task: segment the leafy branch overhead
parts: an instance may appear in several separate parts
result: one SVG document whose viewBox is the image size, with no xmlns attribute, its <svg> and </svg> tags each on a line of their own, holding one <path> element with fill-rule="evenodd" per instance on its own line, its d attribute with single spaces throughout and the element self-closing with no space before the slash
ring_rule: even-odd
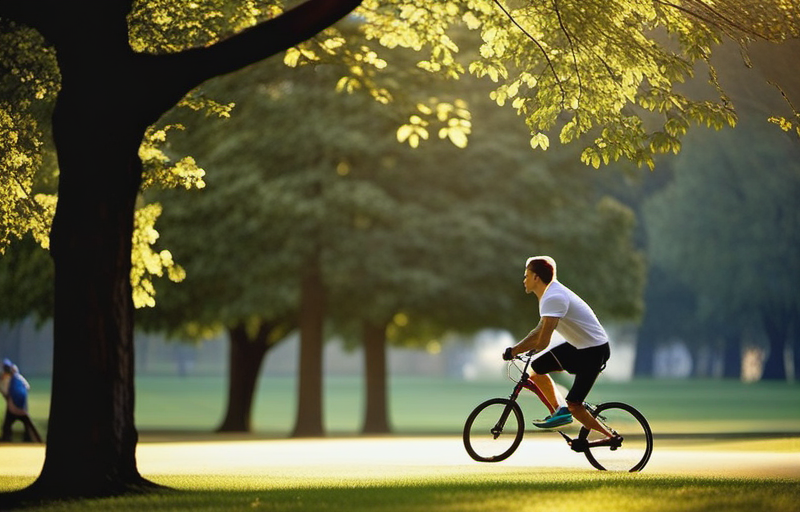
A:
<svg viewBox="0 0 800 512">
<path fill-rule="evenodd" d="M 585 147 L 580 160 L 595 167 L 623 158 L 652 169 L 657 154 L 680 151 L 682 138 L 693 123 L 718 128 L 735 125 L 738 116 L 719 81 L 711 61 L 712 49 L 728 36 L 744 46 L 751 40 L 779 41 L 800 35 L 798 7 L 794 3 L 778 1 L 761 2 L 730 0 L 712 3 L 696 0 L 685 2 L 618 0 L 553 0 L 546 2 L 484 0 L 429 2 L 367 0 L 358 11 L 358 38 L 345 38 L 340 25 L 287 53 L 286 64 L 293 65 L 337 61 L 349 63 L 348 73 L 340 82 L 347 91 L 366 89 L 380 101 L 403 97 L 403 85 L 380 80 L 387 61 L 380 53 L 380 47 L 404 47 L 419 53 L 418 68 L 454 79 L 468 73 L 496 82 L 492 97 L 500 106 L 510 104 L 524 119 L 531 133 L 531 147 L 547 149 L 554 138 L 565 144 L 576 141 Z M 414 146 L 429 136 L 430 125 L 454 126 L 467 136 L 469 117 L 442 118 L 429 111 L 414 111 L 398 132 L 398 139 Z M 702 98 L 690 98 L 681 92 L 680 85 L 704 72 L 712 93 Z M 479 33 L 481 45 L 476 55 L 460 51 L 474 40 L 464 30 Z M 465 139 L 457 134 L 454 144 L 465 144 Z"/>
</svg>

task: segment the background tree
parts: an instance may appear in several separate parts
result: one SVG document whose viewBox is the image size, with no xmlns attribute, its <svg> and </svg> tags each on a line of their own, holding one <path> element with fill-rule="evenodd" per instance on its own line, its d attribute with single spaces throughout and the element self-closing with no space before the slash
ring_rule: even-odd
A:
<svg viewBox="0 0 800 512">
<path fill-rule="evenodd" d="M 339 74 L 333 65 L 287 72 L 269 61 L 203 87 L 207 94 L 234 99 L 237 104 L 223 136 L 213 124 L 198 126 L 171 140 L 170 153 L 193 152 L 211 173 L 210 186 L 192 198 L 179 193 L 160 194 L 160 200 L 173 206 L 162 220 L 164 238 L 190 274 L 179 290 L 168 287 L 160 291 L 156 317 L 172 310 L 175 296 L 182 323 L 194 327 L 200 320 L 224 324 L 248 315 L 268 321 L 269 296 L 286 287 L 295 290 L 292 301 L 297 301 L 302 264 L 317 251 L 322 280 L 330 300 L 325 312 L 342 335 L 360 337 L 365 350 L 366 388 L 365 432 L 386 432 L 389 428 L 386 401 L 386 340 L 404 342 L 412 332 L 441 336 L 447 330 L 469 331 L 489 326 L 506 327 L 515 315 L 529 329 L 530 304 L 508 299 L 519 286 L 519 262 L 541 245 L 581 256 L 563 257 L 578 277 L 585 273 L 583 286 L 602 296 L 602 311 L 620 317 L 635 315 L 640 307 L 641 259 L 629 244 L 630 214 L 607 200 L 600 206 L 583 170 L 561 161 L 557 172 L 545 161 L 533 162 L 524 128 L 513 129 L 514 111 L 500 111 L 488 103 L 485 87 L 471 81 L 464 86 L 479 122 L 467 148 L 433 144 L 415 152 L 396 143 L 393 113 L 362 95 L 342 96 L 332 88 Z M 316 410 L 312 427 L 294 427 L 309 436 L 322 434 L 321 380 L 314 401 L 301 395 L 297 409 Z M 597 262 L 611 270 L 606 260 L 619 261 L 616 280 L 598 280 Z M 254 383 L 231 361 L 231 390 L 243 379 L 251 397 Z M 419 86 L 403 71 L 406 93 Z M 300 381 L 312 380 L 302 364 Z M 315 184 L 319 193 L 308 196 L 309 184 Z M 229 404 L 243 400 L 231 395 Z"/>
<path fill-rule="evenodd" d="M 764 370 L 764 378 L 785 378 L 784 361 L 784 345 L 797 313 L 797 303 L 792 284 L 800 277 L 795 256 L 800 240 L 795 203 L 800 184 L 799 152 L 796 142 L 786 138 L 779 146 L 774 138 L 767 137 L 757 122 L 732 131 L 692 142 L 676 163 L 676 181 L 651 200 L 645 211 L 650 232 L 650 253 L 653 260 L 674 274 L 698 295 L 697 308 L 701 318 L 715 327 L 718 336 L 725 338 L 736 354 L 740 354 L 741 336 L 745 323 L 752 325 L 752 320 L 757 317 L 763 322 L 769 342 L 769 353 Z M 734 362 L 739 365 L 731 376 L 740 376 L 741 356 Z"/>
</svg>

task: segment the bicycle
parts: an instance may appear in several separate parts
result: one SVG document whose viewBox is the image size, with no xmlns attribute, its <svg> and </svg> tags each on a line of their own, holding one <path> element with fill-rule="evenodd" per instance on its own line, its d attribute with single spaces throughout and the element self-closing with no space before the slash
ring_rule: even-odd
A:
<svg viewBox="0 0 800 512">
<path fill-rule="evenodd" d="M 573 451 L 584 453 L 590 464 L 599 470 L 638 472 L 642 470 L 649 460 L 653 449 L 653 435 L 646 418 L 633 406 L 620 402 L 608 402 L 597 405 L 584 404 L 593 416 L 608 430 L 614 434 L 610 439 L 595 431 L 582 426 L 577 438 L 573 439 L 560 429 L 556 430 L 566 441 Z M 512 367 L 521 372 L 509 398 L 492 398 L 478 405 L 467 418 L 463 433 L 463 441 L 467 452 L 475 460 L 481 462 L 497 462 L 507 459 L 519 447 L 526 429 L 522 410 L 517 400 L 523 388 L 531 390 L 541 398 L 541 391 L 529 378 L 528 372 L 534 353 L 530 352 L 508 361 L 508 377 L 513 383 Z M 519 361 L 524 361 L 524 367 L 520 368 Z"/>
</svg>

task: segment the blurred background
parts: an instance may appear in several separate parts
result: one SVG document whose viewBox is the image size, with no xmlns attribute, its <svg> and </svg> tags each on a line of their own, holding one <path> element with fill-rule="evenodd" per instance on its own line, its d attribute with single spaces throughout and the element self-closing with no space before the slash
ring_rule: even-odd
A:
<svg viewBox="0 0 800 512">
<path fill-rule="evenodd" d="M 152 206 L 150 234 L 158 265 L 144 258 L 142 267 L 179 265 L 173 280 L 155 278 L 140 298 L 136 332 L 137 425 L 150 430 L 177 428 L 286 434 L 302 401 L 296 386 L 309 374 L 323 374 L 325 428 L 330 432 L 354 432 L 377 409 L 378 423 L 365 422 L 362 432 L 458 431 L 471 403 L 511 391 L 501 353 L 538 323 L 536 298 L 523 294 L 522 277 L 526 257 L 548 253 L 559 262 L 559 279 L 589 302 L 612 337 L 612 359 L 598 386 L 598 399 L 638 398 L 664 429 L 682 430 L 676 422 L 687 404 L 709 416 L 708 430 L 795 431 L 800 425 L 800 304 L 796 290 L 800 282 L 800 141 L 767 120 L 785 101 L 757 69 L 745 68 L 735 48 L 718 55 L 720 79 L 737 106 L 740 121 L 735 129 L 691 128 L 679 154 L 661 159 L 652 171 L 617 162 L 598 170 L 580 163 L 579 148 L 557 146 L 541 151 L 530 148 L 530 133 L 513 109 L 490 100 L 488 84 L 470 78 L 438 85 L 429 109 L 456 123 L 412 148 L 397 141 L 411 136 L 398 130 L 404 116 L 365 95 L 336 91 L 341 72 L 334 64 L 290 69 L 276 58 L 203 85 L 202 96 L 236 104 L 221 118 L 179 108 L 162 120 L 164 135 L 157 148 L 174 162 L 190 157 L 205 171 L 202 189 L 145 190 L 142 202 Z M 27 238 L 14 243 L 0 261 L 0 356 L 12 359 L 33 385 L 33 417 L 46 422 L 52 347 L 50 282 L 52 270 L 48 255 Z M 302 332 L 317 320 L 325 326 L 318 351 L 301 357 Z M 420 97 L 430 94 L 430 78 L 395 76 Z M 779 402 L 759 425 L 757 412 L 739 413 L 748 389 L 759 391 L 750 398 L 752 410 L 768 410 L 770 396 Z M 701 92 L 708 85 L 699 79 L 685 86 Z"/>
</svg>

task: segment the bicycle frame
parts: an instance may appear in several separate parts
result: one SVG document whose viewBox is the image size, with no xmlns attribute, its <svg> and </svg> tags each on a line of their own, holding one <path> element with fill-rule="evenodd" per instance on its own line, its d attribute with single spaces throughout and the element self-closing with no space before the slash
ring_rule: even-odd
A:
<svg viewBox="0 0 800 512">
<path fill-rule="evenodd" d="M 548 409 L 550 413 L 554 412 L 554 408 L 549 403 L 539 387 L 530 379 L 530 375 L 527 370 L 530 366 L 534 354 L 532 351 L 525 354 L 528 356 L 525 360 L 525 364 L 521 372 L 520 378 L 513 389 L 509 399 L 516 402 L 520 393 L 523 388 L 534 392 Z M 519 356 L 516 358 L 522 360 L 523 358 Z M 510 364 L 509 366 L 509 375 L 510 373 Z"/>
<path fill-rule="evenodd" d="M 525 360 L 525 364 L 521 371 L 521 375 L 508 398 L 515 403 L 523 389 L 527 389 L 535 393 L 541 401 L 548 409 L 550 413 L 554 413 L 554 408 L 548 401 L 539 387 L 531 380 L 528 371 L 535 352 L 526 352 L 527 357 L 517 356 L 516 359 Z M 611 438 L 587 442 L 586 445 L 590 447 L 595 447 L 608 446 L 615 450 L 622 445 L 622 437 L 613 437 Z M 499 436 L 511 411 L 510 406 L 503 411 L 500 419 L 492 432 L 495 437 Z M 562 431 L 558 429 L 557 431 L 571 447 L 575 441 Z M 593 407 L 589 404 L 585 404 L 590 413 L 593 413 Z M 513 364 L 513 359 L 509 365 L 509 378 L 511 364 Z"/>
<path fill-rule="evenodd" d="M 508 378 L 515 384 L 508 398 L 491 398 L 478 405 L 468 416 L 463 431 L 463 441 L 468 454 L 475 460 L 481 462 L 498 462 L 506 459 L 520 446 L 525 430 L 525 422 L 519 399 L 523 389 L 533 392 L 552 413 L 553 407 L 535 381 L 531 380 L 533 351 L 514 357 L 508 364 Z M 556 430 L 573 451 L 583 453 L 591 465 L 600 470 L 640 471 L 648 461 L 652 452 L 652 432 L 644 416 L 629 404 L 614 401 L 597 404 L 583 403 L 587 410 L 612 436 L 599 429 L 590 437 L 593 430 L 583 425 L 574 440 L 561 428 Z M 518 371 L 520 376 L 511 375 Z"/>
</svg>

